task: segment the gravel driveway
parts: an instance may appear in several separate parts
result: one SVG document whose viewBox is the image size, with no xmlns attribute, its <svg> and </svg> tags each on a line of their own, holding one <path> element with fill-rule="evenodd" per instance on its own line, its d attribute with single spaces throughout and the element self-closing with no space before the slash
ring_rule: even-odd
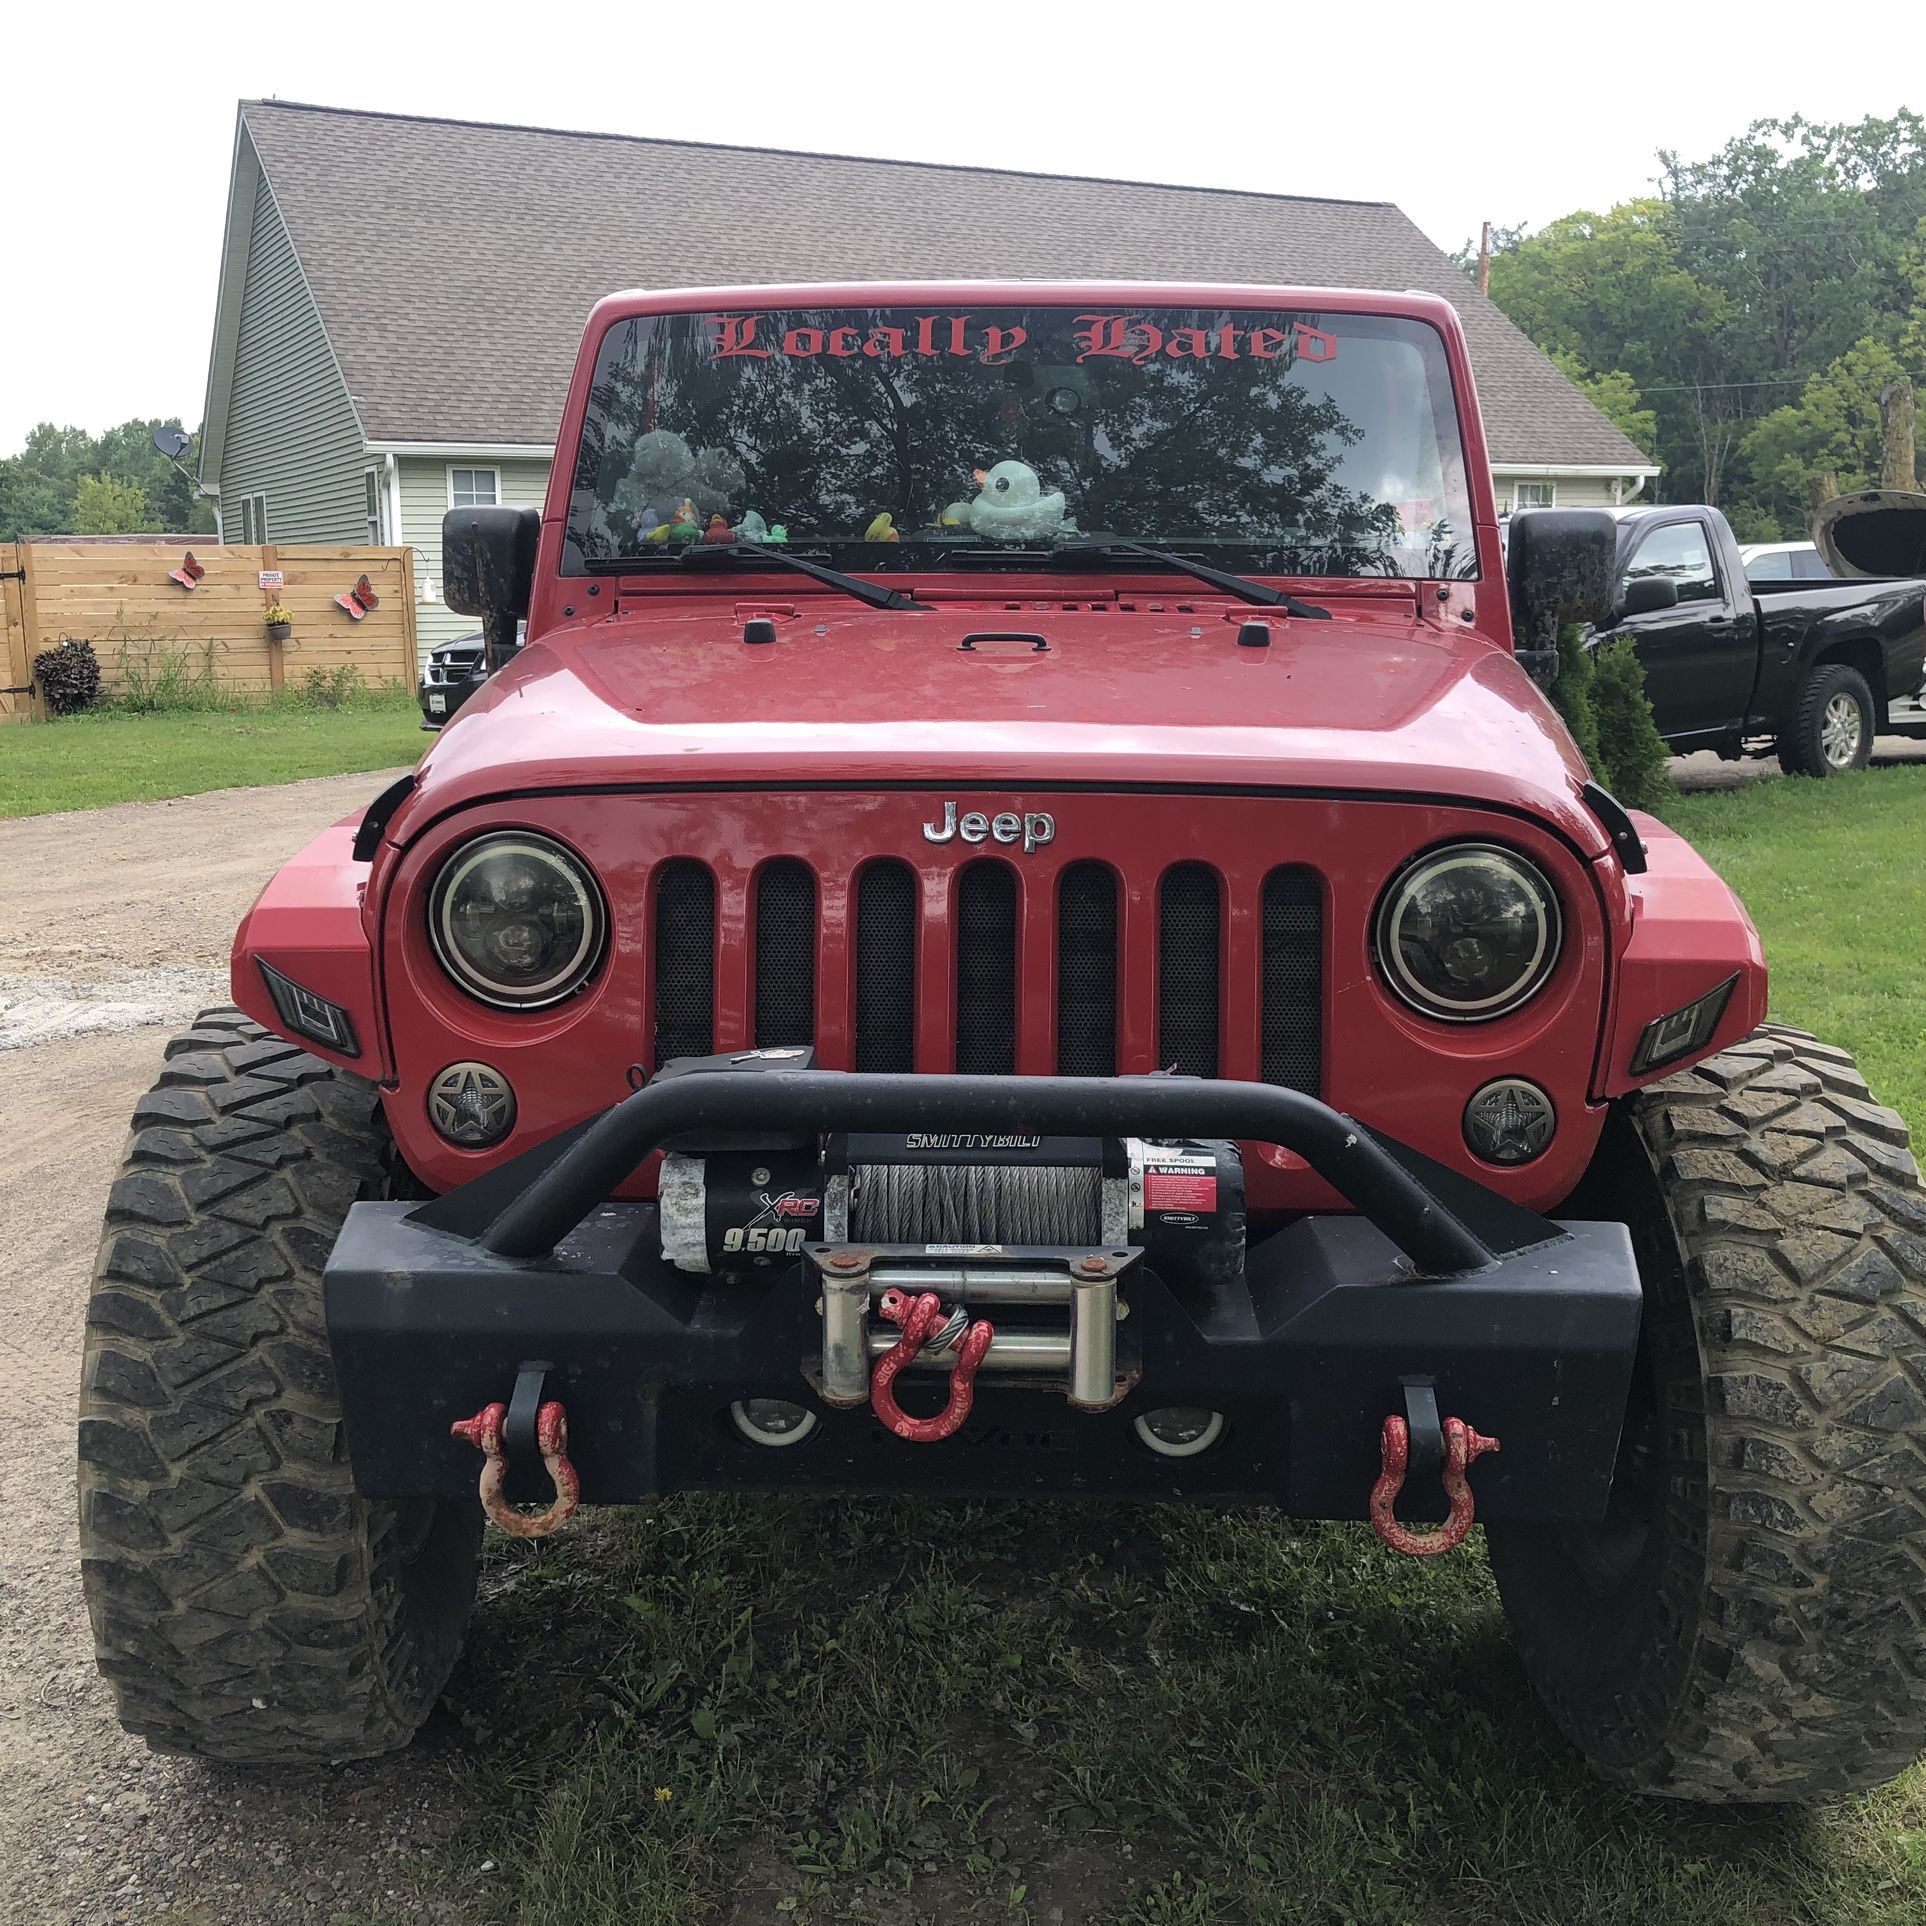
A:
<svg viewBox="0 0 1926 1926">
<path fill-rule="evenodd" d="M 0 1543 L 0 1921 L 87 1925 L 125 1920 L 199 1926 L 455 1919 L 473 1911 L 473 1887 L 424 1888 L 463 1816 L 445 1770 L 451 1747 L 431 1734 L 402 1760 L 330 1774 L 251 1776 L 154 1754 L 121 1733 L 93 1664 L 77 1574 L 73 1446 L 81 1330 L 102 1205 L 136 1099 L 150 1083 L 168 1025 L 226 994 L 226 957 L 235 924 L 271 871 L 323 825 L 363 806 L 391 777 L 377 773 L 0 823 L 0 871 L 14 902 L 0 979 L 0 1142 L 8 1151 L 0 1228 Z"/>
</svg>

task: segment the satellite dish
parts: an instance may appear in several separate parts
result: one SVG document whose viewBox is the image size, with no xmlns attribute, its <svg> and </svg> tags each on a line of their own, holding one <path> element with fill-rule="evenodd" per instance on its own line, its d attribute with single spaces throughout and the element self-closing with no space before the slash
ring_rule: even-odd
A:
<svg viewBox="0 0 1926 1926">
<path fill-rule="evenodd" d="M 164 425 L 154 429 L 152 437 L 153 444 L 160 453 L 171 462 L 178 462 L 192 446 L 193 437 L 178 426 Z"/>
</svg>

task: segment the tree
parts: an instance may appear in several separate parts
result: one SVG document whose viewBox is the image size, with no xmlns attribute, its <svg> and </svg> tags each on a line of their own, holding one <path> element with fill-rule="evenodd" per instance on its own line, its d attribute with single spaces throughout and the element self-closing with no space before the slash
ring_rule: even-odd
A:
<svg viewBox="0 0 1926 1926">
<path fill-rule="evenodd" d="M 73 533 L 84 535 L 115 535 L 159 530 L 158 523 L 148 517 L 145 491 L 138 486 L 103 475 L 83 478 L 77 486 L 72 513 Z"/>
<path fill-rule="evenodd" d="M 1722 293 L 1698 280 L 1682 262 L 1673 211 L 1659 199 L 1626 203 L 1601 216 L 1588 211 L 1565 217 L 1493 260 L 1491 292 L 1505 310 L 1548 354 L 1564 354 L 1592 376 L 1622 375 L 1650 406 L 1654 422 L 1649 448 L 1685 491 L 1716 501 L 1737 432 L 1723 383 L 1728 375 L 1729 304 Z"/>
<path fill-rule="evenodd" d="M 1807 382 L 1799 402 L 1774 409 L 1750 431 L 1742 449 L 1751 474 L 1753 498 L 1774 520 L 1779 530 L 1805 528 L 1809 508 L 1808 476 L 1831 471 L 1844 492 L 1877 484 L 1880 468 L 1880 390 L 1900 373 L 1901 364 L 1893 349 L 1870 337 L 1860 341 Z"/>
<path fill-rule="evenodd" d="M 1674 153 L 1661 153 L 1662 181 L 1683 265 L 1726 297 L 1734 346 L 1753 373 L 1809 373 L 1843 355 L 1868 329 L 1870 316 L 1887 320 L 1881 336 L 1890 343 L 1897 331 L 1890 321 L 1904 311 L 1905 253 L 1926 208 L 1926 120 L 1903 111 L 1892 119 L 1831 126 L 1799 118 L 1758 122 L 1706 161 L 1683 164 Z"/>
<path fill-rule="evenodd" d="M 1762 120 L 1704 160 L 1663 153 L 1659 196 L 1569 215 L 1493 254 L 1492 296 L 1664 468 L 1664 497 L 1719 502 L 1748 532 L 1805 526 L 1802 461 L 1863 477 L 1861 392 L 1879 350 L 1891 351 L 1916 379 L 1926 371 L 1926 118 L 1907 112 L 1850 124 Z M 1629 408 L 1614 376 L 1638 392 Z M 1632 418 L 1651 414 L 1649 440 Z"/>
<path fill-rule="evenodd" d="M 104 479 L 140 490 L 146 501 L 146 520 L 140 525 L 193 535 L 213 531 L 212 504 L 197 495 L 192 482 L 154 448 L 151 435 L 158 426 L 179 426 L 178 420 L 130 419 L 95 439 L 83 430 L 43 422 L 31 430 L 19 455 L 0 462 L 0 540 L 13 540 L 32 535 L 103 531 L 79 529 L 75 517 L 76 496 L 84 479 Z"/>
<path fill-rule="evenodd" d="M 1558 349 L 1549 356 L 1560 369 L 1624 435 L 1649 456 L 1655 453 L 1658 443 L 1657 417 L 1653 410 L 1641 407 L 1639 391 L 1630 377 L 1617 368 L 1601 373 L 1590 373 L 1576 355 Z"/>
</svg>

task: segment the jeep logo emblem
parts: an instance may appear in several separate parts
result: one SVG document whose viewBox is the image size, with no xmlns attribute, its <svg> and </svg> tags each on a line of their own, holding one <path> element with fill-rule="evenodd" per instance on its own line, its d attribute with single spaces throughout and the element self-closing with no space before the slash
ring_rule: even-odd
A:
<svg viewBox="0 0 1926 1926">
<path fill-rule="evenodd" d="M 945 803 L 940 821 L 923 823 L 922 837 L 932 844 L 945 844 L 960 837 L 964 842 L 978 845 L 988 840 L 1007 845 L 1020 844 L 1027 855 L 1053 842 L 1056 831 L 1053 817 L 1045 812 L 984 814 L 975 810 L 959 814 L 958 805 L 953 801 Z"/>
</svg>

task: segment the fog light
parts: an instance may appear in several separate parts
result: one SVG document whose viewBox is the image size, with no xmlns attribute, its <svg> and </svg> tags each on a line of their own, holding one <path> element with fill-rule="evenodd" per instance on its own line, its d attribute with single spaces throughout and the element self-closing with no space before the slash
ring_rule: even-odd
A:
<svg viewBox="0 0 1926 1926">
<path fill-rule="evenodd" d="M 1223 1413 L 1199 1407 L 1165 1407 L 1139 1415 L 1133 1422 L 1138 1437 L 1153 1451 L 1167 1457 L 1189 1457 L 1203 1452 L 1215 1444 L 1223 1432 L 1225 1421 Z"/>
<path fill-rule="evenodd" d="M 730 1407 L 730 1416 L 739 1432 L 752 1443 L 769 1447 L 786 1447 L 800 1443 L 812 1434 L 818 1423 L 817 1414 L 798 1405 L 777 1399 L 756 1398 L 736 1401 Z"/>
<path fill-rule="evenodd" d="M 1517 1166 L 1533 1160 L 1549 1147 L 1556 1130 L 1556 1112 L 1549 1096 L 1535 1084 L 1520 1078 L 1503 1078 L 1485 1085 L 1472 1096 L 1463 1115 L 1463 1134 L 1470 1149 L 1484 1161 L 1501 1166 Z"/>
<path fill-rule="evenodd" d="M 284 1024 L 296 1034 L 320 1043 L 340 1055 L 355 1059 L 361 1053 L 348 1011 L 298 984 L 257 958 L 258 966 Z"/>
<path fill-rule="evenodd" d="M 448 1065 L 432 1080 L 427 1097 L 428 1117 L 439 1134 L 451 1144 L 468 1149 L 485 1148 L 505 1138 L 514 1127 L 517 1105 L 512 1089 L 504 1075 L 486 1063 L 467 1061 Z"/>
<path fill-rule="evenodd" d="M 1692 1003 L 1650 1022 L 1645 1028 L 1629 1065 L 1630 1074 L 1637 1076 L 1698 1050 L 1710 1039 L 1721 1019 L 1738 980 L 1737 973 Z"/>
</svg>

